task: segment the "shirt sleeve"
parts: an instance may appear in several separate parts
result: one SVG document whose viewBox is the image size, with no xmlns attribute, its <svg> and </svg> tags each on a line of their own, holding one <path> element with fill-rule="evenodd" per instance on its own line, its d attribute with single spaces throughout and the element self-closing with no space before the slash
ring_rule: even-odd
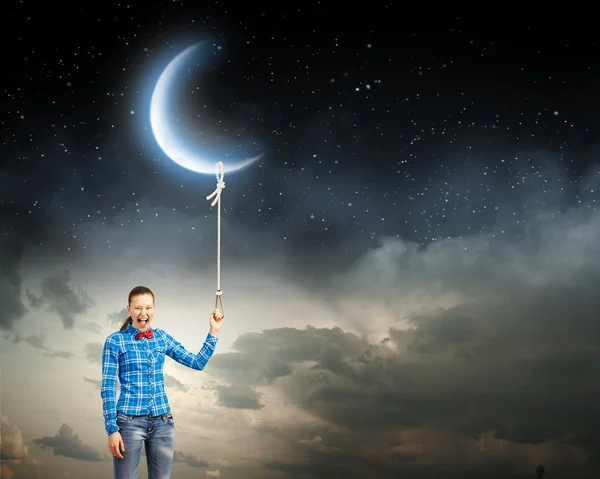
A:
<svg viewBox="0 0 600 479">
<path fill-rule="evenodd" d="M 116 345 L 110 337 L 105 342 L 102 357 L 102 374 L 101 393 L 103 408 L 103 414 L 105 422 L 105 428 L 108 436 L 119 430 L 116 420 L 117 415 L 116 406 L 116 399 L 118 375 L 118 350 Z"/>
<path fill-rule="evenodd" d="M 195 355 L 184 348 L 180 343 L 167 333 L 165 331 L 167 346 L 166 354 L 173 359 L 181 364 L 193 369 L 202 371 L 213 354 L 218 340 L 219 339 L 209 333 L 200 351 Z"/>
</svg>

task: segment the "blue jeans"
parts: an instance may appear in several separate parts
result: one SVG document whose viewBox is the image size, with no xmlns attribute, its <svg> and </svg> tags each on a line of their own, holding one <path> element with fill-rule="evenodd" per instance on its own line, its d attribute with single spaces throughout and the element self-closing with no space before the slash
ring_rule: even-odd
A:
<svg viewBox="0 0 600 479">
<path fill-rule="evenodd" d="M 170 479 L 174 452 L 174 422 L 172 412 L 153 417 L 149 415 L 145 416 L 134 416 L 117 413 L 117 421 L 124 444 L 125 450 L 122 454 L 124 458 L 120 459 L 113 456 L 114 472 L 114 479 L 137 479 L 139 466 L 142 454 L 142 449 L 145 445 L 148 470 L 148 479 Z"/>
</svg>

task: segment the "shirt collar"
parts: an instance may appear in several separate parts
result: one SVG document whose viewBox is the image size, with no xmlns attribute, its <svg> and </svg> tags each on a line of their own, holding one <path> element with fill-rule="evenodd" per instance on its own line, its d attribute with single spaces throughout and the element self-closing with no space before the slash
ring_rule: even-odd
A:
<svg viewBox="0 0 600 479">
<path fill-rule="evenodd" d="M 133 327 L 131 323 L 129 323 L 127 327 L 124 331 L 125 332 L 130 334 L 131 335 L 137 335 L 140 331 Z M 154 328 L 150 328 L 154 330 L 152 331 L 155 332 Z"/>
<path fill-rule="evenodd" d="M 130 334 L 131 335 L 137 334 L 139 331 L 135 328 L 133 327 L 131 323 L 130 323 L 124 331 Z"/>
</svg>

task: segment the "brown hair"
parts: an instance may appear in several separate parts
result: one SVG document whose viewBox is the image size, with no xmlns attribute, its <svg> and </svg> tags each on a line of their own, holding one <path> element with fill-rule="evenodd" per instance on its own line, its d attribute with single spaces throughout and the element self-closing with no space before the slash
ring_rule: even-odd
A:
<svg viewBox="0 0 600 479">
<path fill-rule="evenodd" d="M 135 286 L 130 292 L 128 298 L 128 305 L 130 305 L 132 298 L 139 295 L 148 294 L 152 296 L 154 303 L 155 299 L 153 292 L 148 288 L 144 286 Z M 132 320 L 130 315 L 124 322 L 120 328 L 120 330 L 126 329 Z"/>
</svg>

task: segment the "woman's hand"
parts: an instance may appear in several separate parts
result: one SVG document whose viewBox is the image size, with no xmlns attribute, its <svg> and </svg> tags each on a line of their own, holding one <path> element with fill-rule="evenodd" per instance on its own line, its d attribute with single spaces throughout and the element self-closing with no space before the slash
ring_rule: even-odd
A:
<svg viewBox="0 0 600 479">
<path fill-rule="evenodd" d="M 116 457 L 120 459 L 124 458 L 120 451 L 125 451 L 125 446 L 119 431 L 114 432 L 116 433 L 111 434 L 108 438 L 108 447 L 111 454 Z"/>
<path fill-rule="evenodd" d="M 221 328 L 224 319 L 224 315 L 217 309 L 212 311 L 210 318 L 210 335 L 216 336 Z"/>
</svg>

